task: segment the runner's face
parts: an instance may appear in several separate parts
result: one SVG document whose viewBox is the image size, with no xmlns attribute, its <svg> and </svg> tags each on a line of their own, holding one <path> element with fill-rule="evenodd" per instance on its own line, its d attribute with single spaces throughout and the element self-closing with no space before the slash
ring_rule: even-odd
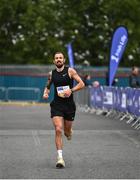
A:
<svg viewBox="0 0 140 180">
<path fill-rule="evenodd" d="M 56 68 L 60 68 L 64 65 L 65 61 L 64 57 L 62 53 L 57 53 L 56 55 L 55 53 L 54 60 L 54 64 L 58 67 Z"/>
</svg>

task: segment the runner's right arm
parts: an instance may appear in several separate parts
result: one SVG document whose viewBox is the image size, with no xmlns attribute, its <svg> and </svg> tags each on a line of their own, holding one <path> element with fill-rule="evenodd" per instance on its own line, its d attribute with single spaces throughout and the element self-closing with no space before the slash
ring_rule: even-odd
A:
<svg viewBox="0 0 140 180">
<path fill-rule="evenodd" d="M 52 72 L 49 72 L 48 79 L 48 80 L 45 87 L 44 91 L 43 96 L 44 99 L 48 99 L 50 91 L 50 89 L 52 82 Z"/>
</svg>

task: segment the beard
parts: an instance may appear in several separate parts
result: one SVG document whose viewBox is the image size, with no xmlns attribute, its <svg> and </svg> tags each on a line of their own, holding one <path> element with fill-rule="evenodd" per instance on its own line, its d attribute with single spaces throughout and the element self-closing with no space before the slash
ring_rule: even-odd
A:
<svg viewBox="0 0 140 180">
<path fill-rule="evenodd" d="M 64 64 L 65 63 L 62 63 L 59 61 L 55 64 L 57 68 L 62 68 Z"/>
<path fill-rule="evenodd" d="M 57 68 L 62 68 L 63 64 L 61 65 L 57 65 L 56 64 Z"/>
</svg>

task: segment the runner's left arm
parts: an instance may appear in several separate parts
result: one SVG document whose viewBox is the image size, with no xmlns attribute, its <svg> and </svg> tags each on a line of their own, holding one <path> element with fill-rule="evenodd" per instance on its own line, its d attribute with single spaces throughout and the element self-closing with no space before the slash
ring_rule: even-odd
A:
<svg viewBox="0 0 140 180">
<path fill-rule="evenodd" d="M 85 87 L 85 85 L 81 78 L 78 74 L 76 70 L 72 68 L 69 68 L 69 73 L 70 77 L 74 79 L 77 83 L 71 90 L 73 92 L 80 90 Z"/>
</svg>

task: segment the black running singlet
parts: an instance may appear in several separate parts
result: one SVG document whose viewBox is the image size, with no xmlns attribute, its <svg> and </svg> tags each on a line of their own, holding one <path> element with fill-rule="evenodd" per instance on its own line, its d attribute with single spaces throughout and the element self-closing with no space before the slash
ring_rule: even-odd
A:
<svg viewBox="0 0 140 180">
<path fill-rule="evenodd" d="M 68 67 L 64 67 L 64 69 L 60 72 L 59 73 L 56 69 L 52 71 L 52 82 L 54 85 L 54 101 L 61 102 L 69 102 L 73 101 L 73 94 L 69 95 L 71 96 L 69 97 L 64 98 L 58 95 L 60 93 L 65 89 L 70 88 L 70 90 L 73 86 L 73 79 L 70 78 L 68 72 Z"/>
</svg>

